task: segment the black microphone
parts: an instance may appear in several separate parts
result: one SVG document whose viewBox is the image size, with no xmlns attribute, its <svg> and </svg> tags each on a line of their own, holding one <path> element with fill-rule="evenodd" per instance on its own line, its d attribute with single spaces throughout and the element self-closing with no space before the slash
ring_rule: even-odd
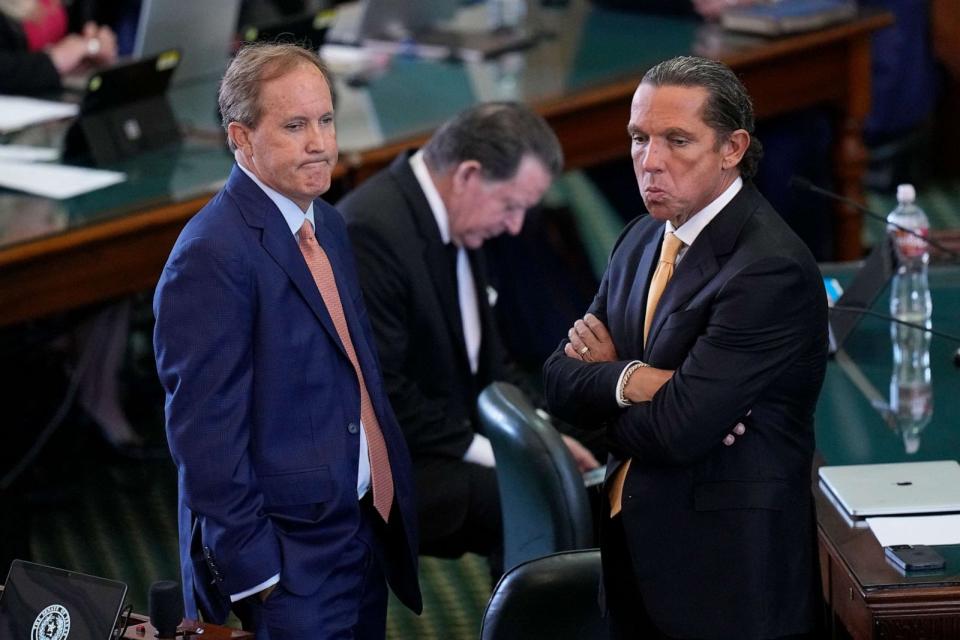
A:
<svg viewBox="0 0 960 640">
<path fill-rule="evenodd" d="M 174 581 L 157 581 L 152 584 L 149 593 L 149 617 L 151 625 L 156 629 L 156 637 L 163 639 L 172 639 L 176 637 L 178 627 L 184 617 L 184 605 L 179 584 Z"/>
<path fill-rule="evenodd" d="M 856 306 L 846 305 L 834 305 L 829 307 L 828 311 L 832 312 L 836 311 L 854 313 L 860 313 L 868 315 L 893 322 L 929 333 L 955 342 L 960 344 L 960 336 L 936 330 L 924 325 L 900 319 L 890 315 Z"/>
<path fill-rule="evenodd" d="M 926 326 L 897 318 L 893 316 L 857 306 L 847 305 L 834 305 L 829 307 L 828 311 L 833 312 L 842 312 L 864 314 L 890 321 L 935 335 L 955 342 L 960 343 L 960 336 L 936 330 Z M 952 359 L 954 366 L 960 368 L 960 347 L 953 354 Z"/>
<path fill-rule="evenodd" d="M 816 185 L 808 179 L 794 174 L 787 183 L 791 187 L 806 190 L 853 207 L 870 217 L 874 219 L 920 239 L 956 260 L 960 259 L 960 253 L 935 240 L 921 234 L 913 230 L 888 221 L 886 217 L 871 210 L 854 200 L 830 191 Z"/>
</svg>

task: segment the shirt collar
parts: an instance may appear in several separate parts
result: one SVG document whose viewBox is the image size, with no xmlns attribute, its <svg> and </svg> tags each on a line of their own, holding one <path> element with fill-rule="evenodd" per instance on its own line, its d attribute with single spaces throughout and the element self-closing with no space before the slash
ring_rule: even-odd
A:
<svg viewBox="0 0 960 640">
<path fill-rule="evenodd" d="M 690 247 L 703 230 L 735 196 L 743 186 L 743 178 L 738 176 L 732 184 L 722 193 L 705 207 L 693 215 L 680 228 L 675 228 L 670 220 L 666 222 L 666 232 L 673 232 L 677 238 L 681 240 L 686 247 Z"/>
<path fill-rule="evenodd" d="M 265 194 L 277 207 L 294 235 L 298 233 L 305 219 L 310 220 L 312 226 L 316 228 L 313 203 L 310 204 L 307 211 L 303 212 L 296 203 L 268 186 L 242 164 L 237 162 L 238 166 Z"/>
<path fill-rule="evenodd" d="M 435 185 L 424 160 L 422 151 L 417 150 L 409 159 L 410 166 L 426 198 L 437 224 L 443 244 L 449 244 L 451 240 L 448 215 L 445 205 Z"/>
</svg>

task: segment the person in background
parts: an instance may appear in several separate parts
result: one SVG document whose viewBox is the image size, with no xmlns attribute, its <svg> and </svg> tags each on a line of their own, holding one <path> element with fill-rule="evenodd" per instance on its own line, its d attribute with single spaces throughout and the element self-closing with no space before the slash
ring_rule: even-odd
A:
<svg viewBox="0 0 960 640">
<path fill-rule="evenodd" d="M 497 294 L 487 281 L 483 244 L 492 237 L 519 233 L 528 209 L 535 206 L 562 167 L 562 153 L 556 136 L 541 116 L 519 103 L 486 103 L 466 110 L 442 125 L 420 151 L 401 153 L 391 165 L 356 188 L 336 205 L 345 216 L 385 377 L 386 388 L 413 457 L 421 535 L 421 554 L 455 558 L 468 551 L 487 555 L 494 578 L 502 572 L 502 528 L 494 454 L 477 416 L 477 396 L 491 381 L 512 381 L 538 399 L 502 345 L 494 313 Z M 583 471 L 598 466 L 595 457 L 575 439 L 565 435 L 564 440 Z"/>
<path fill-rule="evenodd" d="M 55 92 L 62 88 L 62 79 L 69 74 L 114 63 L 117 57 L 116 39 L 112 29 L 91 20 L 85 21 L 76 32 L 70 32 L 71 16 L 60 0 L 0 0 L 0 94 L 33 94 Z M 82 1 L 71 6 L 71 14 L 82 15 L 92 10 Z"/>
</svg>

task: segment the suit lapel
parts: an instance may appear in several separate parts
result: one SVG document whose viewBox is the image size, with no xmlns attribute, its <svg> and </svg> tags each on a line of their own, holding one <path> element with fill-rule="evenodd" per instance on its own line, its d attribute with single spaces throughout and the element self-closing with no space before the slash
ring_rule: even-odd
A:
<svg viewBox="0 0 960 640">
<path fill-rule="evenodd" d="M 647 343 L 648 348 L 653 344 L 666 318 L 681 307 L 715 275 L 719 269 L 714 253 L 706 233 L 701 233 L 677 266 L 659 301 L 652 321 Z"/>
<path fill-rule="evenodd" d="M 734 198 L 703 230 L 678 265 L 659 302 L 652 322 L 647 347 L 653 344 L 666 319 L 684 305 L 716 275 L 720 268 L 720 259 L 732 251 L 742 228 L 755 208 L 754 187 L 746 180 L 740 191 Z"/>
<path fill-rule="evenodd" d="M 227 189 L 237 200 L 242 214 L 248 225 L 261 229 L 261 244 L 264 249 L 287 275 L 294 286 L 305 300 L 331 339 L 346 357 L 344 348 L 317 286 L 289 227 L 276 206 L 256 184 L 238 168 L 234 167 L 228 182 Z M 316 230 L 317 239 L 326 250 L 329 243 L 324 244 L 321 239 L 321 232 L 319 224 Z M 338 272 L 334 256 L 329 256 L 334 269 L 334 274 Z"/>
<path fill-rule="evenodd" d="M 661 224 L 653 239 L 645 245 L 639 262 L 634 280 L 631 286 L 631 291 L 628 299 L 638 301 L 627 308 L 636 308 L 640 314 L 635 318 L 628 318 L 624 325 L 624 332 L 627 337 L 626 344 L 637 345 L 643 345 L 643 332 L 645 313 L 646 299 L 655 265 L 658 258 L 665 227 Z"/>
<path fill-rule="evenodd" d="M 440 309 L 459 356 L 464 362 L 468 362 L 459 303 L 459 298 L 455 276 L 451 270 L 446 247 L 442 241 L 436 220 L 419 183 L 409 165 L 409 154 L 401 154 L 391 165 L 390 170 L 409 204 L 422 243 L 424 263 L 433 287 L 440 301 Z"/>
</svg>

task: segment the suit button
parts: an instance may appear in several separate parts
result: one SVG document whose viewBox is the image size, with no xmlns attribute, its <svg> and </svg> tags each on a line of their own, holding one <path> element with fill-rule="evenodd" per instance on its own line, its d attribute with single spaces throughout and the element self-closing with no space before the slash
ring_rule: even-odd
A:
<svg viewBox="0 0 960 640">
<path fill-rule="evenodd" d="M 357 434 L 359 431 L 359 426 L 355 423 L 351 422 L 350 424 L 349 422 L 347 429 L 350 434 Z"/>
</svg>

